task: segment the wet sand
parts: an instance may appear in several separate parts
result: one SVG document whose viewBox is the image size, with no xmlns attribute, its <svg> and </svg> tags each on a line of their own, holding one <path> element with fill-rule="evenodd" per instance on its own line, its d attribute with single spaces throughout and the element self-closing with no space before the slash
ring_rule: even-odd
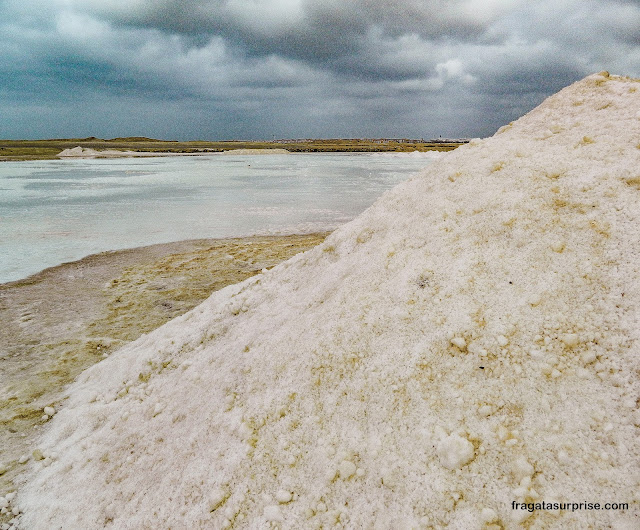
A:
<svg viewBox="0 0 640 530">
<path fill-rule="evenodd" d="M 0 285 L 0 441 L 0 496 L 17 488 L 14 481 L 20 470 L 19 458 L 23 455 L 31 457 L 35 440 L 46 420 L 43 416 L 43 407 L 61 404 L 64 387 L 82 371 L 122 346 L 196 306 L 214 291 L 252 276 L 320 243 L 328 234 L 315 234 L 184 241 L 92 255 L 80 260 L 47 269 L 26 279 Z"/>
</svg>

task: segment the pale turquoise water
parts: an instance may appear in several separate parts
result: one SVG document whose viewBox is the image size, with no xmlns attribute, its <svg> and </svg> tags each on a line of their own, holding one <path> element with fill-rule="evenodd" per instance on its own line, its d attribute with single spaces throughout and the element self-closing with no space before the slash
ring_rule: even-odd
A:
<svg viewBox="0 0 640 530">
<path fill-rule="evenodd" d="M 432 162 L 429 157 L 374 154 L 291 154 L 287 155 L 218 155 L 203 157 L 73 160 L 0 163 L 0 283 L 19 279 L 47 267 L 98 252 L 187 239 L 310 232 L 333 229 L 357 216 L 385 191 Z"/>
</svg>

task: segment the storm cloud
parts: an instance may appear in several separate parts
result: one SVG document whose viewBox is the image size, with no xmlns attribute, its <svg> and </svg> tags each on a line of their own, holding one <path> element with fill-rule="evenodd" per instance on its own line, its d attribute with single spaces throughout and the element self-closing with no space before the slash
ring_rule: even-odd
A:
<svg viewBox="0 0 640 530">
<path fill-rule="evenodd" d="M 496 128 L 527 112 L 550 94 L 592 72 L 604 70 L 636 77 L 640 75 L 640 2 L 628 0 L 542 0 L 538 2 L 503 0 L 362 0 L 357 2 L 292 0 L 6 0 L 0 4 L 0 136 L 5 138 L 139 135 L 181 139 L 211 139 L 293 137 L 463 137 L 491 135 Z"/>
</svg>

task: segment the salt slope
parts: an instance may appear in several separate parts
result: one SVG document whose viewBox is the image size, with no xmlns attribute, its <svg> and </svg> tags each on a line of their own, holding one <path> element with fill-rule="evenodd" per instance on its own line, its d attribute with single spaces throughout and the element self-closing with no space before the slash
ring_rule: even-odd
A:
<svg viewBox="0 0 640 530">
<path fill-rule="evenodd" d="M 493 137 L 461 147 L 385 195 L 357 219 L 335 232 L 320 246 L 252 279 L 218 292 L 201 305 L 87 370 L 70 389 L 70 397 L 53 419 L 40 447 L 47 458 L 33 465 L 17 500 L 24 512 L 22 526 L 29 529 L 72 528 L 308 528 L 340 526 L 351 528 L 521 528 L 637 528 L 640 474 L 638 316 L 640 302 L 640 82 L 596 74 L 561 91 Z M 513 501 L 630 502 L 629 511 L 513 512 Z"/>
</svg>

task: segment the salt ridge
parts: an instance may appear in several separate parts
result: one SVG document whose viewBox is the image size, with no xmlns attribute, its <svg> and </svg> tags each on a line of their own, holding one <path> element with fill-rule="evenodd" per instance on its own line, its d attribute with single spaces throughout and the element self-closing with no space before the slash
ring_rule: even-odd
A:
<svg viewBox="0 0 640 530">
<path fill-rule="evenodd" d="M 472 140 L 389 192 L 355 220 L 337 230 L 322 245 L 242 283 L 217 292 L 204 303 L 84 372 L 69 390 L 69 399 L 60 405 L 38 447 L 44 459 L 33 463 L 15 501 L 24 513 L 19 524 L 28 529 L 73 528 L 421 528 L 583 528 L 588 527 L 637 528 L 640 485 L 638 311 L 640 307 L 640 85 L 637 81 L 605 74 L 591 76 L 567 88 L 486 141 Z M 511 502 L 629 502 L 628 511 L 527 512 L 511 510 Z"/>
</svg>

